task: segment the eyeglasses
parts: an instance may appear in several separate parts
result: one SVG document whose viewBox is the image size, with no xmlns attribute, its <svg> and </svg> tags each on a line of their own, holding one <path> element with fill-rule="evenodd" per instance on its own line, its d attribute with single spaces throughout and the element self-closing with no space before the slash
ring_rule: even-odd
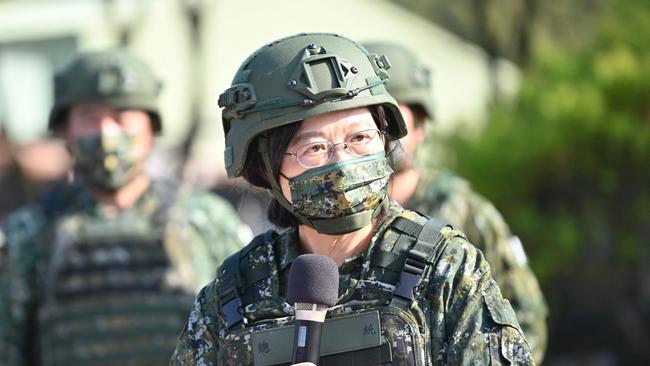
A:
<svg viewBox="0 0 650 366">
<path fill-rule="evenodd" d="M 367 129 L 350 134 L 345 138 L 343 142 L 335 143 L 328 141 L 322 141 L 314 142 L 300 146 L 294 153 L 285 153 L 285 155 L 293 156 L 302 167 L 309 168 L 318 167 L 326 164 L 331 160 L 336 146 L 343 145 L 344 150 L 352 155 L 361 156 L 377 152 L 384 147 L 384 137 L 383 133 L 377 129 Z"/>
</svg>

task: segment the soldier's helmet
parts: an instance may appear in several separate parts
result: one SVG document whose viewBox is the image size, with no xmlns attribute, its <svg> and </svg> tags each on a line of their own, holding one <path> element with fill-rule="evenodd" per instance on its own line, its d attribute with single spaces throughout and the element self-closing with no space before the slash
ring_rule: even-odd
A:
<svg viewBox="0 0 650 366">
<path fill-rule="evenodd" d="M 431 75 L 430 69 L 409 49 L 399 44 L 388 42 L 368 42 L 363 45 L 371 52 L 384 54 L 389 57 L 393 66 L 391 70 L 391 81 L 387 88 L 388 92 L 400 103 L 410 105 L 417 105 L 423 108 L 429 119 L 433 119 L 434 115 L 434 107 L 432 94 Z"/>
<path fill-rule="evenodd" d="M 388 94 L 384 86 L 388 81 L 388 69 L 391 65 L 386 57 L 369 52 L 356 42 L 336 34 L 310 33 L 291 36 L 265 45 L 252 54 L 239 68 L 230 87 L 219 98 L 219 106 L 223 108 L 222 119 L 225 136 L 225 166 L 230 177 L 241 176 L 249 147 L 255 137 L 271 129 L 330 112 L 361 107 L 379 105 L 385 107 L 389 133 L 396 139 L 406 135 L 404 122 L 395 99 Z"/>
<path fill-rule="evenodd" d="M 153 132 L 158 133 L 162 131 L 162 125 L 157 100 L 162 84 L 145 63 L 125 50 L 110 50 L 105 51 L 82 53 L 78 55 L 61 69 L 54 77 L 54 103 L 49 118 L 48 129 L 53 130 L 64 124 L 67 113 L 70 107 L 77 103 L 96 103 L 109 105 L 118 108 L 140 109 L 147 112 L 151 117 Z"/>
</svg>

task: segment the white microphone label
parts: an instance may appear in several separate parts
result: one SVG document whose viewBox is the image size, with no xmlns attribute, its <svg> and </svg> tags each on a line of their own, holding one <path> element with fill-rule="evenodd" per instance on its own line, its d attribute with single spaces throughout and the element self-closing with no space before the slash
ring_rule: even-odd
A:
<svg viewBox="0 0 650 366">
<path fill-rule="evenodd" d="M 306 343 L 307 331 L 307 327 L 305 326 L 299 326 L 298 333 L 298 339 L 297 343 L 298 347 L 305 347 Z"/>
</svg>

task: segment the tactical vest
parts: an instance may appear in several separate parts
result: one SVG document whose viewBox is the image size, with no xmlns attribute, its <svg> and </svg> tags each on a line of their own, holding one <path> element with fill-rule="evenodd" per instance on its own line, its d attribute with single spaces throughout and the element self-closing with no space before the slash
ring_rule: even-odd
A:
<svg viewBox="0 0 650 366">
<path fill-rule="evenodd" d="M 162 191 L 155 198 L 162 200 L 153 217 L 144 217 L 128 211 L 110 219 L 81 215 L 63 216 L 57 225 L 49 263 L 43 285 L 38 317 L 41 359 L 44 365 L 166 365 L 175 345 L 179 331 L 183 327 L 193 302 L 194 294 L 169 285 L 166 279 L 172 266 L 163 243 L 166 217 L 174 196 L 172 191 Z"/>
<path fill-rule="evenodd" d="M 329 310 L 324 326 L 321 342 L 321 365 L 410 365 L 419 366 L 431 364 L 431 332 L 430 321 L 417 302 L 422 300 L 421 291 L 426 288 L 428 273 L 447 243 L 440 231 L 446 224 L 434 219 L 422 219 L 422 225 L 401 216 L 394 219 L 388 228 L 397 239 L 390 242 L 381 239 L 374 246 L 364 266 L 369 266 L 366 275 L 359 279 L 355 288 L 341 296 L 338 304 Z M 272 248 L 265 249 L 272 261 L 263 261 L 250 255 L 274 240 L 268 235 L 278 235 L 270 232 L 263 236 L 259 236 L 244 249 L 223 263 L 218 290 L 218 302 L 211 302 L 208 306 L 219 307 L 205 310 L 220 313 L 224 323 L 219 334 L 218 365 L 290 365 L 294 332 L 293 308 L 279 292 L 278 270 L 272 264 L 275 253 Z"/>
</svg>

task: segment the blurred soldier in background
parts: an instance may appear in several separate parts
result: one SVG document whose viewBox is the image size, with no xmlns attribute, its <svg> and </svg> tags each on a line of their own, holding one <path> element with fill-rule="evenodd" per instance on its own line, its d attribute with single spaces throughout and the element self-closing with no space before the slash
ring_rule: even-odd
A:
<svg viewBox="0 0 650 366">
<path fill-rule="evenodd" d="M 41 193 L 55 185 L 66 181 L 69 164 L 69 155 L 61 142 L 57 139 L 48 138 L 42 139 L 18 146 L 6 135 L 0 120 L 0 192 L 4 192 L 0 196 L 0 223 L 7 214 L 33 200 Z"/>
<path fill-rule="evenodd" d="M 15 156 L 15 149 L 4 130 L 4 126 L 0 123 L 0 192 L 4 192 L 0 196 L 0 221 L 11 211 L 19 207 L 28 201 L 26 197 L 31 196 L 26 187 L 24 175 L 18 165 Z"/>
<path fill-rule="evenodd" d="M 504 297 L 510 301 L 533 351 L 536 362 L 541 363 L 546 348 L 547 336 L 546 320 L 547 308 L 537 280 L 527 263 L 526 255 L 518 238 L 512 234 L 503 218 L 492 204 L 472 190 L 468 182 L 446 170 L 424 171 L 415 164 L 416 152 L 425 139 L 424 121 L 433 119 L 433 102 L 430 83 L 430 72 L 410 50 L 394 43 L 367 43 L 369 51 L 387 55 L 391 62 L 391 80 L 387 87 L 388 92 L 397 100 L 406 123 L 408 134 L 400 140 L 401 147 L 394 150 L 392 165 L 395 171 L 391 179 L 390 196 L 405 207 L 430 216 L 444 219 L 467 234 L 469 242 L 481 249 L 490 265 L 494 277 L 502 291 Z"/>
<path fill-rule="evenodd" d="M 55 101 L 50 115 L 49 128 L 64 138 L 74 160 L 74 179 L 72 183 L 44 194 L 35 202 L 9 215 L 2 226 L 4 239 L 0 237 L 0 364 L 19 365 L 87 365 L 149 365 L 166 364 L 198 290 L 214 277 L 216 269 L 224 258 L 241 248 L 241 241 L 249 239 L 250 231 L 240 223 L 230 206 L 213 195 L 170 182 L 153 180 L 144 172 L 145 161 L 152 148 L 155 134 L 161 132 L 162 126 L 156 102 L 161 85 L 145 64 L 122 50 L 79 55 L 55 77 Z"/>
<path fill-rule="evenodd" d="M 251 185 L 243 179 L 224 179 L 209 190 L 217 194 L 227 200 L 235 209 L 241 221 L 246 223 L 250 228 L 253 234 L 256 235 L 263 233 L 273 228 L 273 224 L 268 219 L 265 214 L 271 201 L 271 195 L 267 192 Z"/>
</svg>

